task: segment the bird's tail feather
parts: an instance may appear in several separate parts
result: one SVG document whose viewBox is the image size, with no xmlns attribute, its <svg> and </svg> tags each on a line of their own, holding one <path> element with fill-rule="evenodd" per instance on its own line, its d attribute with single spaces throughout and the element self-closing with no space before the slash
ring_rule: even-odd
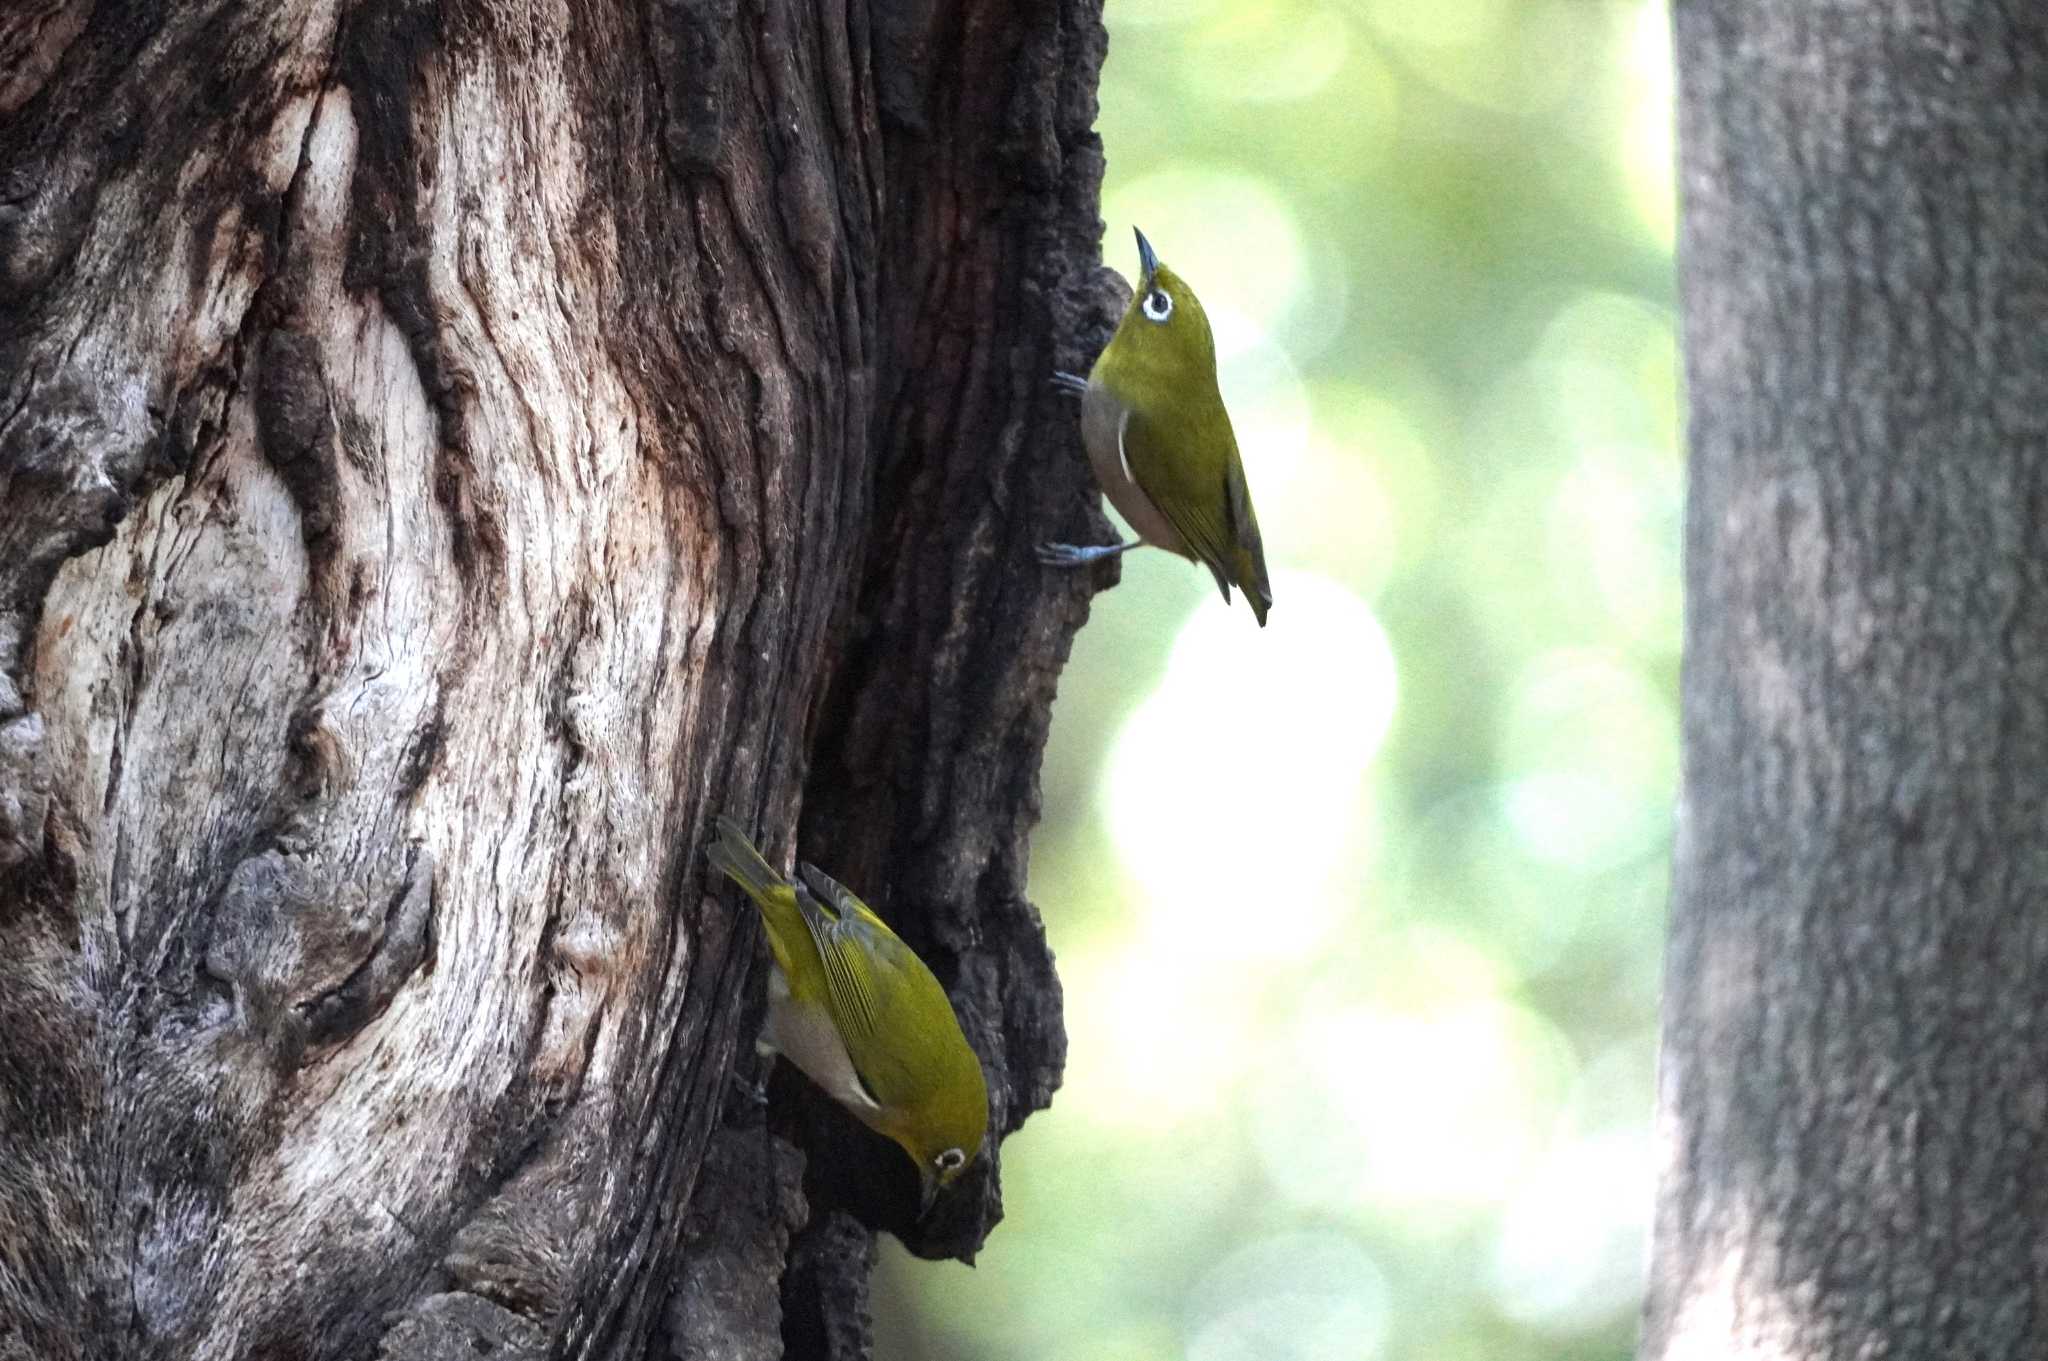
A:
<svg viewBox="0 0 2048 1361">
<path fill-rule="evenodd" d="M 788 881 L 770 866 L 734 820 L 721 815 L 716 820 L 720 838 L 707 849 L 707 857 L 714 866 L 736 882 L 758 901 L 776 889 L 788 887 Z"/>
<path fill-rule="evenodd" d="M 1240 554 L 1239 584 L 1256 618 L 1258 625 L 1263 628 L 1272 604 L 1272 596 L 1263 558 L 1248 554 Z"/>
</svg>

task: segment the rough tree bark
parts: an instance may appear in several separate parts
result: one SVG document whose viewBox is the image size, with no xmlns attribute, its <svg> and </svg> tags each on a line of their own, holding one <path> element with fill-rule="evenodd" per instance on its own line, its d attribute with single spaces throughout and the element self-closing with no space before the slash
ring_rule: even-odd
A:
<svg viewBox="0 0 2048 1361">
<path fill-rule="evenodd" d="M 923 1226 L 902 1155 L 784 1077 L 763 1114 L 744 1094 L 762 980 L 758 930 L 704 872 L 700 834 L 724 810 L 865 890 L 946 978 L 990 1075 L 998 1131 L 1048 1103 L 1064 1058 L 1057 979 L 1023 880 L 1049 703 L 1090 583 L 1035 569 L 1031 544 L 1084 531 L 1092 500 L 1071 413 L 1045 381 L 1105 340 L 1117 300 L 1097 261 L 1099 0 L 847 1 L 28 0 L 0 9 L 0 1358 L 446 1357 L 860 1356 L 873 1234 L 891 1229 L 924 1255 L 971 1254 L 1000 1213 L 995 1157 Z"/>
<path fill-rule="evenodd" d="M 1691 411 L 1683 793 L 1668 964 L 1662 1092 L 1666 1147 L 1644 1350 L 1647 1358 L 2021 1357 L 2042 1355 L 2048 1311 L 2048 770 L 2048 17 L 2027 5 L 1899 0 L 1680 0 L 1677 9 L 1683 211 L 1680 251 Z"/>
</svg>

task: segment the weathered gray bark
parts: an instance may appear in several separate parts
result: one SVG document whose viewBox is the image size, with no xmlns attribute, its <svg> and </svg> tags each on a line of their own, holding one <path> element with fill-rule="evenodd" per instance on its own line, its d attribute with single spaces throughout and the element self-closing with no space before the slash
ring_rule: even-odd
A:
<svg viewBox="0 0 2048 1361">
<path fill-rule="evenodd" d="M 1045 380 L 1106 337 L 1115 299 L 1096 263 L 1098 0 L 936 6 L 920 0 L 435 3 L 430 0 L 32 0 L 0 10 L 0 1357 L 774 1356 L 857 1356 L 874 1232 L 891 1228 L 926 1255 L 971 1253 L 1000 1213 L 994 1160 L 921 1227 L 903 1157 L 786 1076 L 763 1113 L 743 1093 L 763 967 L 756 926 L 704 872 L 699 836 L 717 811 L 760 827 L 772 855 L 802 850 L 868 894 L 950 982 L 1006 1132 L 1050 1099 L 1063 1057 L 1058 988 L 1023 873 L 1050 697 L 1090 584 L 1034 567 L 1032 544 L 1077 533 L 1092 501 L 1071 414 Z"/>
<path fill-rule="evenodd" d="M 1683 789 L 1667 982 L 1661 1125 L 1667 1142 L 1643 1355 L 1654 1358 L 2023 1357 L 2048 1352 L 2048 648 L 2048 17 L 2034 6 L 1899 0 L 1679 0 L 1683 221 L 1680 246 L 1691 423 Z"/>
</svg>

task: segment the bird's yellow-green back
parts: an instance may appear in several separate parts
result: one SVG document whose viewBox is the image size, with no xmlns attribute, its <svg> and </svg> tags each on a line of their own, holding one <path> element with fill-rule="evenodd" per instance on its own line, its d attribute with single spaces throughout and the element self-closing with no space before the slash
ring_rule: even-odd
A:
<svg viewBox="0 0 2048 1361">
<path fill-rule="evenodd" d="M 836 975 L 867 993 L 868 1013 L 850 1015 L 840 1029 L 856 1069 L 883 1109 L 876 1127 L 902 1143 L 923 1169 L 938 1169 L 946 1181 L 974 1158 L 985 1135 L 988 1111 L 985 1078 L 978 1058 L 967 1042 L 945 990 L 921 959 L 860 899 L 811 865 L 803 865 L 799 900 L 821 905 L 833 920 L 826 934 L 838 943 L 825 945 L 828 981 Z M 962 1152 L 962 1161 L 951 1169 L 937 1168 L 939 1157 L 951 1148 Z M 834 957 L 845 962 L 843 971 L 833 968 Z M 860 1013 L 859 1004 L 845 1010 Z"/>
<path fill-rule="evenodd" d="M 1244 591 L 1262 627 L 1272 600 L 1261 536 L 1234 432 L 1218 386 L 1214 338 L 1206 313 L 1190 285 L 1154 256 L 1140 234 L 1140 250 L 1146 269 L 1115 333 L 1094 366 L 1089 381 L 1107 389 L 1126 410 L 1122 455 L 1132 478 L 1185 541 L 1190 555 L 1210 568 L 1227 600 L 1232 584 Z"/>
<path fill-rule="evenodd" d="M 916 1162 L 928 1187 L 947 1184 L 977 1157 L 986 1133 L 988 1107 L 985 1077 L 941 984 L 910 948 L 858 897 L 810 865 L 801 866 L 803 882 L 791 883 L 766 863 L 735 823 L 719 819 L 720 838 L 706 852 L 714 865 L 742 886 L 759 908 L 775 959 L 789 986 L 789 1005 L 818 1008 L 827 1015 L 870 1107 L 849 1106 L 858 1117 L 900 1144 Z"/>
</svg>

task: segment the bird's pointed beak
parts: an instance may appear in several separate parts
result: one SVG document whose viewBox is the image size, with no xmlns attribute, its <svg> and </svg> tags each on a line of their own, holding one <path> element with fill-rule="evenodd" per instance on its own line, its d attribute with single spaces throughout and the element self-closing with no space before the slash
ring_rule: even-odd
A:
<svg viewBox="0 0 2048 1361">
<path fill-rule="evenodd" d="M 928 1217 L 936 1201 L 940 1188 L 938 1180 L 929 1174 L 921 1174 L 920 1208 L 918 1218 L 920 1224 Z"/>
<path fill-rule="evenodd" d="M 1134 232 L 1141 265 L 1141 281 L 1148 283 L 1158 268 L 1158 259 L 1151 245 L 1142 232 L 1134 227 Z"/>
</svg>

